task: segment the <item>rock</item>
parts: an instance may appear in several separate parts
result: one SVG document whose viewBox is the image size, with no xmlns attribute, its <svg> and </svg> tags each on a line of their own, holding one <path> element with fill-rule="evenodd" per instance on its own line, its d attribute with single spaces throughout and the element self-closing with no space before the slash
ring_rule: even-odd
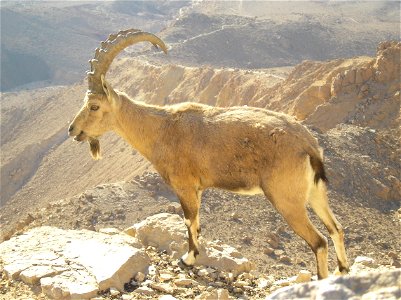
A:
<svg viewBox="0 0 401 300">
<path fill-rule="evenodd" d="M 128 228 L 123 231 L 126 234 L 130 236 L 135 237 L 136 235 L 136 228 L 133 226 L 132 226 Z"/>
<path fill-rule="evenodd" d="M 175 291 L 174 290 L 172 286 L 168 284 L 164 283 L 151 283 L 150 286 L 153 289 L 164 293 L 171 294 Z"/>
<path fill-rule="evenodd" d="M 113 296 L 118 296 L 120 293 L 120 291 L 113 287 L 111 288 L 110 289 L 110 294 Z"/>
<path fill-rule="evenodd" d="M 239 219 L 240 217 L 239 213 L 238 212 L 234 212 L 230 215 L 232 219 Z"/>
<path fill-rule="evenodd" d="M 274 282 L 274 285 L 278 286 L 282 286 L 283 287 L 288 286 L 294 282 L 295 282 L 296 278 L 297 277 L 288 277 L 290 278 L 286 278 L 278 280 Z"/>
<path fill-rule="evenodd" d="M 180 214 L 182 212 L 182 208 L 180 204 L 181 203 L 174 202 L 172 202 L 168 204 L 167 208 L 167 212 L 174 214 Z"/>
<path fill-rule="evenodd" d="M 366 84 L 362 85 L 362 86 L 360 90 L 361 92 L 365 92 L 369 90 L 369 86 Z"/>
<path fill-rule="evenodd" d="M 275 254 L 278 258 L 279 257 L 284 254 L 284 251 L 282 250 L 274 250 L 274 256 Z"/>
<path fill-rule="evenodd" d="M 134 276 L 135 281 L 139 282 L 143 282 L 144 281 L 146 276 L 141 272 L 138 272 L 135 276 L 135 278 Z"/>
<path fill-rule="evenodd" d="M 375 71 L 375 80 L 379 82 L 385 82 L 397 79 L 399 80 L 400 60 L 401 42 L 390 41 L 386 41 L 379 44 L 376 57 L 376 61 L 374 63 L 373 67 Z"/>
<path fill-rule="evenodd" d="M 401 269 L 395 269 L 397 270 L 378 272 L 369 272 L 358 275 L 352 275 L 336 277 L 331 277 L 323 280 L 295 285 L 277 290 L 265 299 L 320 299 L 324 300 L 335 299 L 346 299 L 350 298 L 357 299 L 399 299 L 401 296 L 401 291 L 399 288 L 399 282 L 401 282 Z"/>
<path fill-rule="evenodd" d="M 279 257 L 279 261 L 286 264 L 291 264 L 292 262 L 290 257 L 285 255 L 283 255 Z"/>
<path fill-rule="evenodd" d="M 146 253 L 142 250 L 131 245 L 138 245 L 138 241 L 130 237 L 117 234 L 111 235 L 85 230 L 64 230 L 52 227 L 37 227 L 0 244 L 0 256 L 5 274 L 11 279 L 20 279 L 31 284 L 40 282 L 43 293 L 52 298 L 70 297 L 75 298 L 88 298 L 96 296 L 97 292 L 112 287 L 123 290 L 125 284 L 138 272 L 144 272 L 148 267 L 150 260 Z"/>
<path fill-rule="evenodd" d="M 364 80 L 363 81 L 362 71 L 361 69 L 357 69 L 356 71 L 355 80 L 355 84 L 361 84 Z"/>
<path fill-rule="evenodd" d="M 342 74 L 338 73 L 337 76 L 332 79 L 331 88 L 330 87 L 330 92 L 332 96 L 336 96 L 340 93 L 342 86 L 342 82 L 343 78 Z"/>
<path fill-rule="evenodd" d="M 99 232 L 102 233 L 112 235 L 121 233 L 119 232 L 121 231 L 115 228 L 101 228 L 100 227 Z"/>
<path fill-rule="evenodd" d="M 205 276 L 209 275 L 209 273 L 206 269 L 202 269 L 198 271 L 197 275 L 203 277 L 201 276 Z"/>
<path fill-rule="evenodd" d="M 187 250 L 187 246 L 186 239 L 187 229 L 182 218 L 176 214 L 162 213 L 148 217 L 143 221 L 134 225 L 136 233 L 136 237 L 141 241 L 143 245 L 147 246 L 151 244 L 155 245 L 159 251 L 167 251 L 168 255 L 174 254 L 173 257 L 178 258 L 182 256 Z"/>
<path fill-rule="evenodd" d="M 360 69 L 362 78 L 363 81 L 367 81 L 372 77 L 373 73 L 372 69 L 370 68 L 362 68 Z"/>
<path fill-rule="evenodd" d="M 136 236 L 146 247 L 150 244 L 154 245 L 158 251 L 165 251 L 174 258 L 180 258 L 187 250 L 187 229 L 183 221 L 178 215 L 165 213 L 155 215 L 151 216 L 139 223 L 134 225 L 136 229 Z M 233 247 L 224 244 L 218 241 L 207 242 L 201 238 L 199 240 L 200 245 L 199 249 L 200 253 L 197 258 L 196 265 L 202 265 L 224 271 L 231 272 L 237 275 L 243 272 L 248 272 L 254 268 L 253 264 Z"/>
<path fill-rule="evenodd" d="M 233 273 L 235 276 L 243 272 L 248 272 L 255 268 L 253 264 L 233 247 L 222 243 L 218 241 L 214 241 L 205 243 L 201 238 L 200 240 L 200 253 L 197 259 L 196 264 L 215 268 L 216 269 Z"/>
<path fill-rule="evenodd" d="M 156 292 L 152 289 L 146 286 L 142 286 L 138 288 L 133 292 L 140 294 L 150 296 L 155 294 Z"/>
<path fill-rule="evenodd" d="M 195 300 L 228 300 L 229 298 L 229 294 L 227 290 L 225 289 L 219 289 L 210 292 L 206 291 L 199 295 L 200 296 L 195 297 Z"/>
<path fill-rule="evenodd" d="M 271 246 L 273 248 L 277 249 L 279 246 L 279 241 L 280 239 L 278 235 L 274 233 L 269 233 L 269 237 L 268 237 L 267 241 Z"/>
<path fill-rule="evenodd" d="M 354 264 L 353 266 L 357 265 L 355 264 L 360 264 L 367 267 L 374 268 L 378 266 L 375 263 L 374 259 L 367 257 L 363 256 L 359 256 L 355 258 Z"/>
<path fill-rule="evenodd" d="M 194 286 L 198 285 L 198 282 L 194 280 L 186 278 L 180 278 L 173 281 L 176 286 L 183 287 Z"/>
<path fill-rule="evenodd" d="M 168 272 L 164 271 L 160 271 L 159 279 L 162 281 L 168 281 L 173 279 L 174 277 L 174 275 Z"/>
<path fill-rule="evenodd" d="M 269 247 L 265 247 L 267 248 L 264 248 L 263 253 L 264 251 L 264 254 L 270 255 L 274 253 L 274 249 Z"/>
<path fill-rule="evenodd" d="M 129 300 L 133 299 L 133 295 L 123 294 L 121 297 L 122 300 Z"/>
<path fill-rule="evenodd" d="M 245 281 L 236 281 L 234 284 L 235 287 L 243 287 L 248 285 L 249 283 Z"/>
<path fill-rule="evenodd" d="M 160 300 L 177 300 L 177 298 L 176 298 L 171 295 L 164 295 L 159 298 L 157 299 Z"/>
<path fill-rule="evenodd" d="M 302 283 L 311 281 L 312 275 L 310 271 L 306 270 L 301 270 L 298 274 L 295 280 L 296 283 Z"/>
<path fill-rule="evenodd" d="M 398 259 L 398 257 L 397 253 L 393 251 L 389 251 L 387 254 L 390 258 L 397 259 Z"/>
<path fill-rule="evenodd" d="M 257 287 L 260 289 L 264 289 L 270 286 L 271 286 L 272 282 L 269 280 L 265 278 L 259 278 L 257 281 Z"/>
<path fill-rule="evenodd" d="M 354 84 L 355 82 L 356 70 L 354 69 L 350 69 L 352 70 L 346 70 L 344 73 L 343 85 Z"/>
</svg>

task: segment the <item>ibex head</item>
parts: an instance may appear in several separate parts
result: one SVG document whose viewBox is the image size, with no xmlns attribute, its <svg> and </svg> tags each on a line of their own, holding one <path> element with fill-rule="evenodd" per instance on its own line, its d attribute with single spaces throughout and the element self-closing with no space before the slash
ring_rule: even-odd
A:
<svg viewBox="0 0 401 300">
<path fill-rule="evenodd" d="M 155 47 L 159 46 L 167 54 L 167 49 L 163 41 L 156 36 L 152 34 L 135 29 L 128 29 L 130 30 L 121 31 L 116 34 L 111 34 L 105 42 L 101 42 L 101 47 L 96 49 L 94 60 L 90 60 L 91 70 L 87 72 L 88 76 L 88 88 L 84 100 L 84 104 L 72 122 L 69 127 L 69 135 L 74 136 L 74 140 L 81 142 L 85 140 L 89 142 L 91 154 L 94 159 L 100 159 L 100 145 L 98 139 L 102 134 L 113 129 L 115 122 L 115 113 L 119 108 L 119 98 L 117 94 L 105 79 L 106 73 L 114 58 L 125 48 L 133 44 L 143 41 L 150 41 Z"/>
</svg>

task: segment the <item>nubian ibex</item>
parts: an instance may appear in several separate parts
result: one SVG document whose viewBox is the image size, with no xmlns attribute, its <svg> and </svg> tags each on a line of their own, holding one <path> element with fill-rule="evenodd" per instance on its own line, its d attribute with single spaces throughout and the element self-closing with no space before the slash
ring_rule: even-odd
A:
<svg viewBox="0 0 401 300">
<path fill-rule="evenodd" d="M 181 203 L 189 236 L 189 250 L 181 259 L 184 265 L 194 265 L 198 252 L 198 236 L 200 229 L 199 213 L 202 191 L 210 187 L 220 188 L 234 192 L 248 194 L 264 194 L 296 233 L 306 241 L 316 255 L 318 279 L 328 277 L 328 241 L 312 224 L 307 214 L 306 206 L 308 202 L 326 227 L 334 243 L 338 261 L 339 272 L 346 273 L 349 268 L 345 251 L 343 229 L 329 208 L 326 187 L 326 180 L 322 152 L 316 140 L 306 128 L 288 115 L 254 107 L 215 107 L 194 103 L 183 103 L 167 106 L 157 106 L 131 100 L 126 94 L 113 89 L 105 79 L 106 72 L 115 57 L 121 50 L 137 42 L 147 41 L 167 52 L 165 43 L 153 34 L 131 29 L 112 35 L 96 49 L 95 57 L 90 61 L 91 69 L 88 73 L 88 89 L 86 93 L 83 106 L 74 119 L 69 128 L 69 133 L 77 141 L 88 141 L 93 158 L 98 159 L 100 155 L 99 137 L 107 131 L 114 131 L 129 143 L 153 164 L 155 168 L 176 193 Z"/>
</svg>

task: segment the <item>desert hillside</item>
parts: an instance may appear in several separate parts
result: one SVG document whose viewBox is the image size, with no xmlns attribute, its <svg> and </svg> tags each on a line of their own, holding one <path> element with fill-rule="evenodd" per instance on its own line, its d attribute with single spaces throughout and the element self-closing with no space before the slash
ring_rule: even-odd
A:
<svg viewBox="0 0 401 300">
<path fill-rule="evenodd" d="M 109 33 L 128 27 L 157 32 L 161 31 L 160 35 L 169 44 L 172 62 L 189 65 L 210 65 L 216 67 L 265 68 L 288 66 L 297 64 L 306 59 L 317 60 L 350 57 L 358 55 L 374 55 L 376 46 L 381 40 L 399 39 L 399 3 L 394 1 L 356 2 L 294 2 L 246 1 L 232 2 L 188 1 L 110 1 L 105 2 L 79 1 L 37 1 L 29 2 L 1 1 L 0 8 L 2 28 L 1 50 L 1 91 L 18 90 L 25 88 L 75 83 L 80 80 L 94 49 L 98 46 L 99 40 L 105 39 Z"/>
<path fill-rule="evenodd" d="M 95 47 L 110 33 L 127 25 L 158 33 L 166 43 L 169 50 L 167 55 L 145 44 L 130 48 L 115 59 L 106 77 L 114 88 L 126 92 L 132 99 L 158 105 L 166 105 L 188 101 L 223 107 L 234 106 L 254 106 L 290 114 L 310 129 L 323 148 L 329 184 L 330 205 L 344 228 L 347 253 L 354 266 L 352 275 L 359 275 L 359 267 L 379 272 L 397 269 L 392 278 L 399 278 L 401 243 L 399 232 L 401 219 L 401 146 L 401 95 L 401 55 L 399 3 L 391 1 L 375 2 L 266 2 L 184 1 L 132 2 L 114 1 L 101 3 L 56 1 L 49 5 L 44 2 L 1 2 L 2 30 L 2 90 L 13 90 L 0 93 L 1 125 L 0 263 L 0 294 L 8 299 L 21 298 L 47 299 L 58 290 L 38 285 L 37 278 L 31 282 L 20 269 L 22 264 L 2 261 L 10 252 L 7 247 L 36 231 L 60 232 L 60 236 L 72 229 L 91 238 L 103 234 L 117 234 L 145 218 L 168 212 L 176 219 L 183 214 L 176 197 L 146 159 L 113 132 L 100 137 L 102 160 L 92 161 L 87 143 L 77 143 L 67 136 L 68 125 L 81 106 L 87 86 L 84 71 Z M 157 271 L 149 267 L 145 277 L 120 286 L 120 294 L 112 295 L 112 289 L 98 290 L 100 299 L 157 299 L 169 293 L 181 299 L 243 299 L 264 298 L 280 287 L 295 284 L 294 274 L 315 275 L 315 259 L 307 244 L 292 231 L 268 201 L 263 196 L 243 196 L 211 188 L 203 193 L 201 212 L 202 237 L 220 249 L 234 247 L 254 265 L 255 270 L 234 279 L 227 272 L 214 267 L 205 272 L 201 267 L 191 270 L 181 269 L 169 253 L 143 241 L 146 252 Z M 192 288 L 162 290 L 159 271 L 171 271 L 169 283 L 190 276 Z M 329 268 L 332 273 L 336 265 L 333 243 L 329 240 Z M 312 214 L 313 223 L 328 237 L 327 231 Z M 357 282 L 375 281 L 362 276 Z M 144 294 L 135 294 L 135 290 L 142 289 Z"/>
<path fill-rule="evenodd" d="M 189 5 L 189 1 L 135 1 L 131 3 L 124 1 L 27 1 L 20 2 L 10 1 L 2 1 L 0 5 L 1 23 L 1 91 L 6 91 L 14 89 L 75 83 L 81 79 L 87 67 L 87 62 L 91 57 L 94 49 L 98 46 L 99 40 L 105 39 L 111 32 L 117 31 L 128 26 L 153 32 L 157 32 L 168 24 L 181 7 Z"/>
</svg>

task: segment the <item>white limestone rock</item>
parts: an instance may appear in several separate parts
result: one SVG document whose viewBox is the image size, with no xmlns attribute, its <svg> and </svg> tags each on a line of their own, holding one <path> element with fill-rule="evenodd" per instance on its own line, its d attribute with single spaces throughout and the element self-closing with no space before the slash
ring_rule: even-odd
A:
<svg viewBox="0 0 401 300">
<path fill-rule="evenodd" d="M 175 214 L 161 213 L 149 217 L 143 221 L 134 225 L 137 238 L 146 246 L 152 245 L 159 251 L 165 251 L 174 258 L 180 258 L 188 250 L 187 235 L 187 229 L 182 218 Z M 196 265 L 208 266 L 223 271 L 231 272 L 237 275 L 243 272 L 248 272 L 254 269 L 254 265 L 233 247 L 224 244 L 219 241 L 208 242 L 200 237 L 200 253 L 197 258 Z"/>
<path fill-rule="evenodd" d="M 85 230 L 64 230 L 52 227 L 37 227 L 0 244 L 0 261 L 7 277 L 14 279 L 20 279 L 29 284 L 40 282 L 43 291 L 47 296 L 58 299 L 64 298 L 81 299 L 95 297 L 98 291 L 113 287 L 121 291 L 126 283 L 139 272 L 145 273 L 149 265 L 150 260 L 146 253 L 141 249 L 134 247 L 140 245 L 137 240 L 126 235 L 115 234 L 111 235 Z"/>
<path fill-rule="evenodd" d="M 319 299 L 323 300 L 336 299 L 401 299 L 401 290 L 399 284 L 401 281 L 401 269 L 395 269 L 379 272 L 367 272 L 357 275 L 353 275 L 336 277 L 332 277 L 319 281 L 295 285 L 279 289 L 266 298 L 271 300 L 290 299 Z"/>
</svg>

